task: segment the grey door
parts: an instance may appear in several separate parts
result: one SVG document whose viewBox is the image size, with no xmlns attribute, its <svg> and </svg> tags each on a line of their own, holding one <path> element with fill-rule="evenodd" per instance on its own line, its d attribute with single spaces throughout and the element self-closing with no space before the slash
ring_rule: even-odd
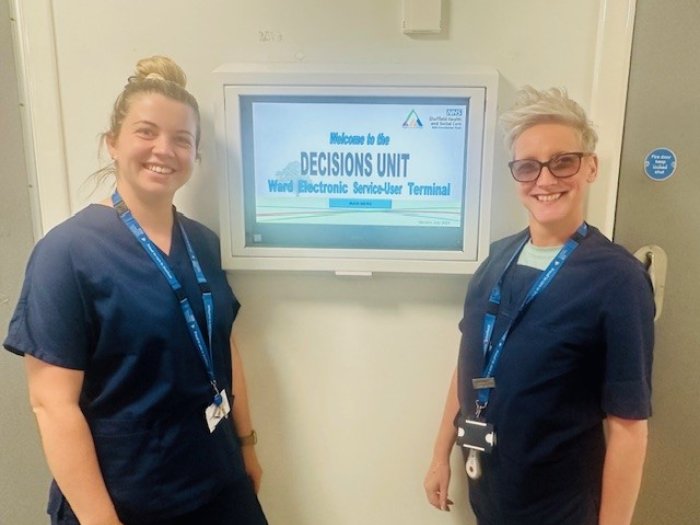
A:
<svg viewBox="0 0 700 525">
<path fill-rule="evenodd" d="M 634 32 L 628 97 L 622 153 L 618 203 L 614 238 L 633 252 L 643 245 L 654 244 L 661 246 L 669 256 L 663 311 L 656 325 L 657 330 L 653 384 L 653 415 L 650 421 L 650 442 L 643 486 L 634 520 L 635 524 L 687 525 L 700 523 L 700 306 L 700 104 L 700 3 L 696 0 L 676 0 L 668 2 L 638 0 Z M 652 180 L 644 173 L 644 159 L 649 152 L 660 147 L 668 148 L 677 155 L 676 172 L 662 183 Z"/>
</svg>

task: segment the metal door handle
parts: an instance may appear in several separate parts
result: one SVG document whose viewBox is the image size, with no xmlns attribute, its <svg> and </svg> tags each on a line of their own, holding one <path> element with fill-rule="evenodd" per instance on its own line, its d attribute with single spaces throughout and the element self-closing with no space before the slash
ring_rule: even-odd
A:
<svg viewBox="0 0 700 525">
<path fill-rule="evenodd" d="M 663 305 L 664 292 L 667 269 L 667 255 L 663 249 L 656 245 L 645 245 L 636 251 L 634 255 L 641 262 L 642 262 L 649 273 L 653 288 L 655 305 L 655 321 L 660 317 Z"/>
</svg>

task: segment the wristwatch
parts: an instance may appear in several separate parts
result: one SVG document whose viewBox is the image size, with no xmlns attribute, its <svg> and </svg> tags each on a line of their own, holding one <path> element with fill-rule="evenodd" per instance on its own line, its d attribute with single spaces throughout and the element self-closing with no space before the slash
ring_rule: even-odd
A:
<svg viewBox="0 0 700 525">
<path fill-rule="evenodd" d="M 252 430 L 250 434 L 245 436 L 239 436 L 238 439 L 240 446 L 248 446 L 255 445 L 257 442 L 257 434 L 255 430 Z"/>
</svg>

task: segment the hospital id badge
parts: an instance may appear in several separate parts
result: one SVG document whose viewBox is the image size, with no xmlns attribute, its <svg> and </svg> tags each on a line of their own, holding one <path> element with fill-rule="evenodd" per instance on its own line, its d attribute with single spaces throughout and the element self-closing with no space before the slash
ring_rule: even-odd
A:
<svg viewBox="0 0 700 525">
<path fill-rule="evenodd" d="M 480 419 L 466 418 L 460 421 L 458 425 L 457 440 L 457 444 L 462 447 L 482 452 L 490 453 L 496 444 L 496 435 L 493 426 Z"/>
<path fill-rule="evenodd" d="M 227 395 L 224 388 L 220 391 L 221 403 L 217 405 L 214 401 L 205 409 L 205 416 L 209 429 L 210 433 L 212 433 L 221 420 L 225 419 L 230 412 L 230 407 Z"/>
</svg>

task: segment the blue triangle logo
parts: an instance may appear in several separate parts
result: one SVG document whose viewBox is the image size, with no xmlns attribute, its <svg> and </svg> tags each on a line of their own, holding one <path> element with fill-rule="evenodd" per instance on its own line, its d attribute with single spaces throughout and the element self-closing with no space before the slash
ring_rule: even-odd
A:
<svg viewBox="0 0 700 525">
<path fill-rule="evenodd" d="M 407 117 L 402 126 L 405 128 L 422 128 L 423 125 L 415 110 L 411 110 Z"/>
</svg>

